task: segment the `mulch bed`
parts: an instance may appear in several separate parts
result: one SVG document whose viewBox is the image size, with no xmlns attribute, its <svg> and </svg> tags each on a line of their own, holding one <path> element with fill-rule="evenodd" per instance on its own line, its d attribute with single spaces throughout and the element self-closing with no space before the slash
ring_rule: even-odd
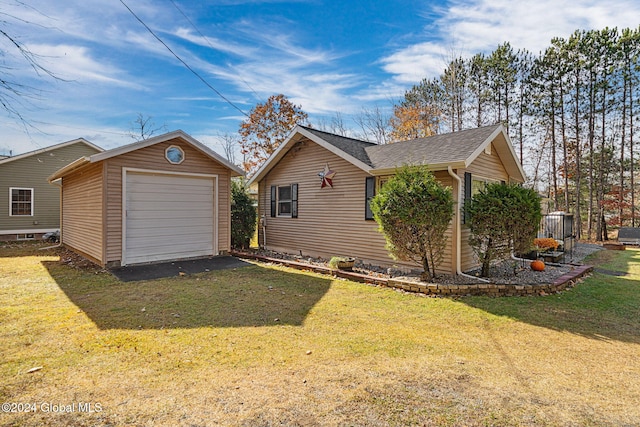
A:
<svg viewBox="0 0 640 427">
<path fill-rule="evenodd" d="M 562 291 L 576 283 L 578 279 L 592 271 L 593 266 L 569 265 L 548 266 L 545 272 L 533 272 L 529 267 L 527 262 L 514 260 L 501 263 L 492 268 L 493 276 L 489 278 L 489 283 L 467 276 L 439 275 L 431 283 L 422 282 L 417 271 L 413 275 L 394 276 L 394 270 L 388 269 L 387 274 L 382 273 L 382 269 L 357 263 L 353 271 L 336 270 L 328 266 L 327 260 L 263 251 L 252 251 L 250 252 L 232 252 L 233 255 L 243 258 L 253 259 L 262 262 L 280 264 L 302 270 L 306 270 L 379 286 L 392 287 L 403 291 L 412 292 L 433 296 L 454 296 L 477 295 L 505 296 L 545 295 Z"/>
</svg>

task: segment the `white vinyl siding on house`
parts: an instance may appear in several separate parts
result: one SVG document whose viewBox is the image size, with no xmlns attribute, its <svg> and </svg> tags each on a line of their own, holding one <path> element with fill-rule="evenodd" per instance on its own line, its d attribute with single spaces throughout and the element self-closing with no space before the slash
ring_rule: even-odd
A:
<svg viewBox="0 0 640 427">
<path fill-rule="evenodd" d="M 214 243 L 217 239 L 215 223 L 215 177 L 208 177 L 155 173 L 146 173 L 126 171 L 124 212 L 125 234 L 122 265 L 203 256 L 214 255 Z"/>
<path fill-rule="evenodd" d="M 23 188 L 11 187 L 9 190 L 9 207 L 10 205 L 9 214 L 11 216 L 34 216 L 34 188 Z"/>
</svg>

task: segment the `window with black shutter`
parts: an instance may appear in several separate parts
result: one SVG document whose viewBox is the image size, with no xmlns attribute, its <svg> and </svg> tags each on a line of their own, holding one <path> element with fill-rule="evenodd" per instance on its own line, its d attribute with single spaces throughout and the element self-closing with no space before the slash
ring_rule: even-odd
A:
<svg viewBox="0 0 640 427">
<path fill-rule="evenodd" d="M 298 184 L 289 184 L 291 185 L 277 186 L 271 186 L 271 198 L 270 202 L 271 212 L 270 211 L 271 217 L 285 217 L 298 218 Z"/>
</svg>

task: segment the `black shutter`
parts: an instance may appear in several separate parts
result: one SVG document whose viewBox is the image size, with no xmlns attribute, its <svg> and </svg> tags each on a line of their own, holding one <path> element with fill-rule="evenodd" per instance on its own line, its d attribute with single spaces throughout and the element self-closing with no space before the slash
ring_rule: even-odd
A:
<svg viewBox="0 0 640 427">
<path fill-rule="evenodd" d="M 292 184 L 291 187 L 291 195 L 292 199 L 291 216 L 293 218 L 297 218 L 298 216 L 298 184 Z"/>
<path fill-rule="evenodd" d="M 370 220 L 374 219 L 373 214 L 371 210 L 370 204 L 371 200 L 375 195 L 375 177 L 366 177 L 365 180 L 365 219 Z"/>
<path fill-rule="evenodd" d="M 464 203 L 463 210 L 464 208 L 463 219 L 463 224 L 466 224 L 468 221 L 468 214 L 466 208 L 468 206 L 467 203 L 471 201 L 472 195 L 471 193 L 472 189 L 472 174 L 468 172 L 464 172 Z"/>
<path fill-rule="evenodd" d="M 275 186 L 271 186 L 271 190 L 270 209 L 270 216 L 272 217 L 276 217 L 277 207 L 277 196 L 276 191 L 277 193 L 277 187 Z"/>
</svg>

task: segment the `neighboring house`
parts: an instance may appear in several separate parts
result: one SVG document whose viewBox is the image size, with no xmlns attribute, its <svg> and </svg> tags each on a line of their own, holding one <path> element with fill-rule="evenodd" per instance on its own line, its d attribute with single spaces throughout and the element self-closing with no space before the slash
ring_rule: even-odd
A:
<svg viewBox="0 0 640 427">
<path fill-rule="evenodd" d="M 47 177 L 62 167 L 81 157 L 95 154 L 104 151 L 100 148 L 82 138 L 70 141 L 34 151 L 11 157 L 0 158 L 0 240 L 21 240 L 38 238 L 44 233 L 60 229 L 60 194 L 58 189 L 47 182 Z"/>
<path fill-rule="evenodd" d="M 381 186 L 402 165 L 427 164 L 440 182 L 452 189 L 456 205 L 455 216 L 448 231 L 449 239 L 440 272 L 456 274 L 478 265 L 468 243 L 469 233 L 462 210 L 464 201 L 488 182 L 525 182 L 524 171 L 517 159 L 510 140 L 502 124 L 384 145 L 379 145 L 336 135 L 301 126 L 297 126 L 285 141 L 261 167 L 251 179 L 249 185 L 259 183 L 260 245 L 268 249 L 298 255 L 328 257 L 339 255 L 356 257 L 364 262 L 382 266 L 399 266 L 419 268 L 417 264 L 393 261 L 387 253 L 384 236 L 380 233 L 369 208 L 369 202 Z"/>
<path fill-rule="evenodd" d="M 62 213 L 61 243 L 102 266 L 117 266 L 222 254 L 230 249 L 230 177 L 243 175 L 242 171 L 190 136 L 182 131 L 174 131 L 163 135 L 79 159 L 53 174 L 48 181 L 61 185 Z"/>
</svg>

